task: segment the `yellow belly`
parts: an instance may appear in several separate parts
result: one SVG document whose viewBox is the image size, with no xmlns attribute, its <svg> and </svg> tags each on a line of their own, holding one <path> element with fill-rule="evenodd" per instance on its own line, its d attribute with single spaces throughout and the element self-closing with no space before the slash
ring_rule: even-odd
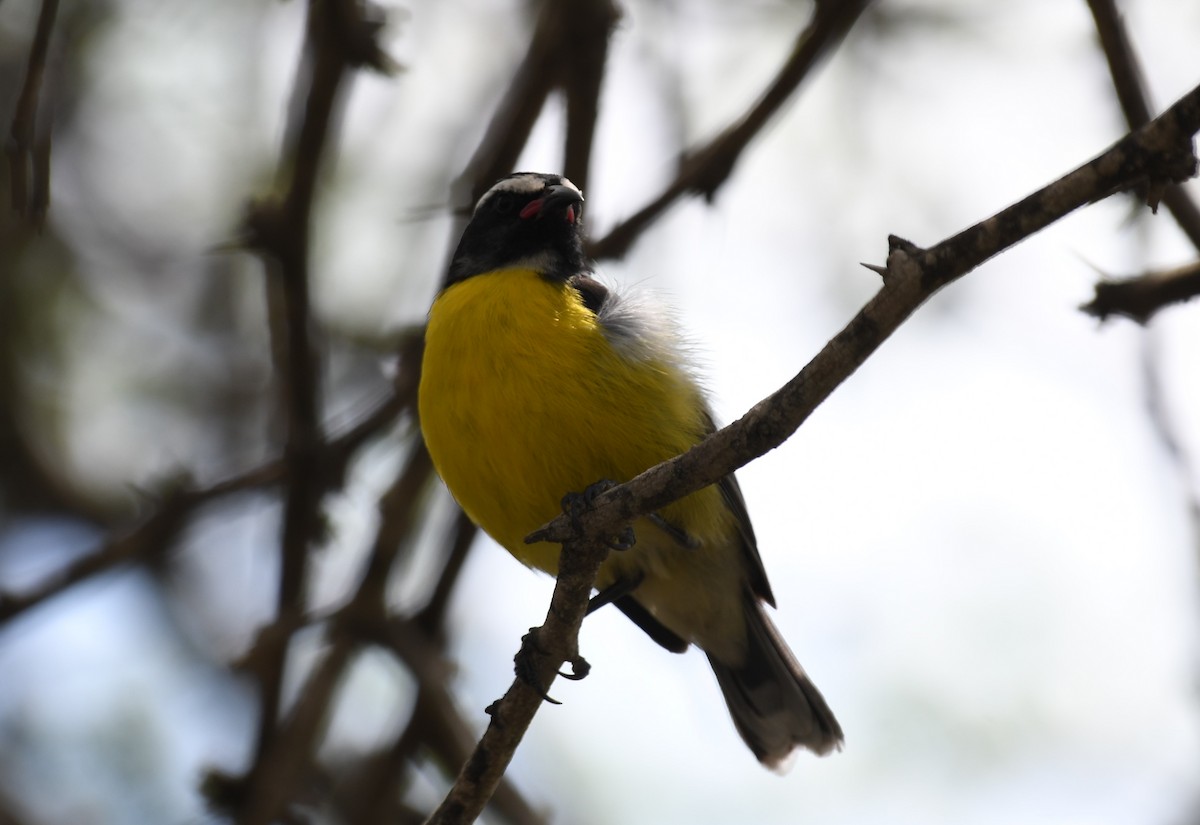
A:
<svg viewBox="0 0 1200 825">
<path fill-rule="evenodd" d="M 621 482 L 693 445 L 705 435 L 704 404 L 691 378 L 666 357 L 632 358 L 614 348 L 573 287 L 548 281 L 529 269 L 511 269 L 469 278 L 446 289 L 436 300 L 429 315 L 419 403 L 422 430 L 435 466 L 454 497 L 477 524 L 521 561 L 554 574 L 560 547 L 550 544 L 525 545 L 523 537 L 559 513 L 563 494 L 581 491 L 600 478 Z M 669 507 L 661 515 L 699 541 L 700 547 L 684 548 L 658 526 L 644 522 L 635 525 L 637 543 L 632 550 L 612 553 L 597 583 L 601 587 L 634 570 L 647 576 L 637 597 L 667 625 L 690 640 L 703 641 L 708 623 L 740 621 L 730 617 L 740 610 L 743 574 L 733 536 L 735 523 L 715 488 L 707 488 Z"/>
</svg>

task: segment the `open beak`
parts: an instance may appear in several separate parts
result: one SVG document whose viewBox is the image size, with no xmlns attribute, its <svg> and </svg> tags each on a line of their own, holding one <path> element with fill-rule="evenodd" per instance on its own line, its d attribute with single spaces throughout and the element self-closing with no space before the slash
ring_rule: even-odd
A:
<svg viewBox="0 0 1200 825">
<path fill-rule="evenodd" d="M 546 215 L 563 214 L 568 223 L 572 224 L 576 222 L 581 214 L 583 198 L 579 191 L 571 187 L 560 185 L 553 185 L 546 188 L 543 195 L 527 204 L 520 212 L 520 217 L 525 219 L 533 217 L 540 218 Z"/>
</svg>

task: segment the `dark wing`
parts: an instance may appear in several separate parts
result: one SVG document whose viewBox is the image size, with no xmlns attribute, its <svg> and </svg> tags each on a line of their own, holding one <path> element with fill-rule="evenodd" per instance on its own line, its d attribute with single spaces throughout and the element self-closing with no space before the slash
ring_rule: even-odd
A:
<svg viewBox="0 0 1200 825">
<path fill-rule="evenodd" d="M 636 577 L 619 579 L 599 592 L 589 600 L 587 615 L 608 604 L 614 604 L 654 641 L 671 652 L 682 653 L 690 644 L 660 623 L 651 613 L 631 595 L 643 580 L 644 576 L 639 573 Z"/>
<path fill-rule="evenodd" d="M 610 295 L 610 291 L 601 283 L 584 274 L 579 274 L 570 278 L 568 282 L 580 295 L 586 308 L 595 314 L 599 315 Z"/>
<path fill-rule="evenodd" d="M 649 636 L 654 641 L 670 652 L 681 653 L 687 650 L 689 643 L 662 624 L 643 606 L 637 601 L 633 595 L 627 595 L 615 600 L 613 604 Z"/>
<path fill-rule="evenodd" d="M 738 535 L 740 541 L 743 564 L 752 593 L 773 607 L 777 606 L 758 549 L 755 535 L 740 487 L 734 475 L 730 474 L 716 484 L 724 501 L 736 518 Z M 706 436 L 717 429 L 711 414 L 705 410 Z"/>
</svg>

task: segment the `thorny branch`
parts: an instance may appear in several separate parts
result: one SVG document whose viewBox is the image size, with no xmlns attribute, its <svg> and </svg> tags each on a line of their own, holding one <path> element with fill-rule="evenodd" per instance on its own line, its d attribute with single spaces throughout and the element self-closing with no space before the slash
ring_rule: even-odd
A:
<svg viewBox="0 0 1200 825">
<path fill-rule="evenodd" d="M 549 688 L 563 663 L 577 659 L 577 639 L 597 573 L 608 553 L 608 543 L 602 539 L 579 538 L 565 544 L 560 557 L 559 571 L 550 606 L 542 626 L 530 631 L 537 643 L 531 647 L 539 653 L 533 660 L 537 684 L 544 686 L 541 692 L 523 678 L 517 677 L 503 697 L 488 707 L 489 724 L 446 797 L 427 821 L 427 825 L 464 825 L 474 822 L 495 792 L 517 748 L 537 711 L 544 702 L 543 691 Z"/>
<path fill-rule="evenodd" d="M 1122 315 L 1143 324 L 1164 306 L 1185 301 L 1200 294 L 1200 279 L 1189 274 L 1192 267 L 1182 267 L 1169 272 L 1151 273 L 1121 282 L 1103 281 L 1096 286 L 1094 299 L 1081 308 L 1103 320 L 1112 315 Z M 1088 0 L 1102 48 L 1108 64 L 1119 103 L 1130 129 L 1136 129 L 1150 120 L 1151 107 L 1142 72 L 1128 34 L 1114 0 Z M 1162 202 L 1196 249 L 1200 251 L 1200 209 L 1182 186 L 1169 186 L 1162 192 Z"/>
<path fill-rule="evenodd" d="M 688 451 L 595 498 L 595 507 L 581 518 L 583 534 L 611 534 L 632 520 L 713 483 L 786 440 L 824 398 L 933 293 L 1005 249 L 1085 205 L 1136 187 L 1146 187 L 1151 193 L 1194 176 L 1196 167 L 1191 138 L 1200 128 L 1200 87 L 1193 89 L 1154 121 L 1130 134 L 1091 161 L 1017 203 L 927 250 L 893 237 L 882 289 L 863 309 L 797 376 L 738 420 Z M 566 516 L 560 516 L 530 537 L 530 541 L 569 541 L 577 535 Z"/>
<path fill-rule="evenodd" d="M 1129 135 L 1086 164 L 1008 208 L 927 250 L 893 236 L 886 266 L 873 268 L 884 277 L 883 289 L 794 378 L 739 419 L 685 453 L 656 466 L 596 497 L 591 507 L 569 518 L 565 513 L 527 537 L 528 542 L 552 541 L 563 544 L 558 578 L 546 622 L 536 630 L 536 679 L 548 686 L 563 664 L 577 657 L 578 633 L 596 574 L 608 552 L 604 537 L 616 535 L 637 517 L 659 509 L 722 478 L 779 445 L 929 297 L 995 255 L 1081 207 L 1119 192 L 1141 187 L 1152 193 L 1192 177 L 1197 172 L 1191 137 L 1200 129 L 1200 86 L 1153 121 Z M 470 823 L 478 815 L 542 702 L 541 695 L 518 677 L 505 695 L 488 709 L 492 722 L 448 795 L 429 822 L 436 825 Z"/>
</svg>

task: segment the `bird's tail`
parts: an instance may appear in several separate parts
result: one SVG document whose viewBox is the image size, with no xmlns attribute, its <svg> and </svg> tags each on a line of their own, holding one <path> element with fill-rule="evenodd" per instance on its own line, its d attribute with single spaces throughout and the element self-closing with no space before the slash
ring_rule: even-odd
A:
<svg viewBox="0 0 1200 825">
<path fill-rule="evenodd" d="M 731 665 L 708 656 L 737 730 L 758 759 L 773 770 L 787 770 L 789 756 L 798 745 L 821 755 L 841 746 L 843 739 L 842 730 L 821 694 L 805 673 L 756 598 L 747 596 L 745 610 L 747 638 L 746 654 L 741 664 Z"/>
</svg>

